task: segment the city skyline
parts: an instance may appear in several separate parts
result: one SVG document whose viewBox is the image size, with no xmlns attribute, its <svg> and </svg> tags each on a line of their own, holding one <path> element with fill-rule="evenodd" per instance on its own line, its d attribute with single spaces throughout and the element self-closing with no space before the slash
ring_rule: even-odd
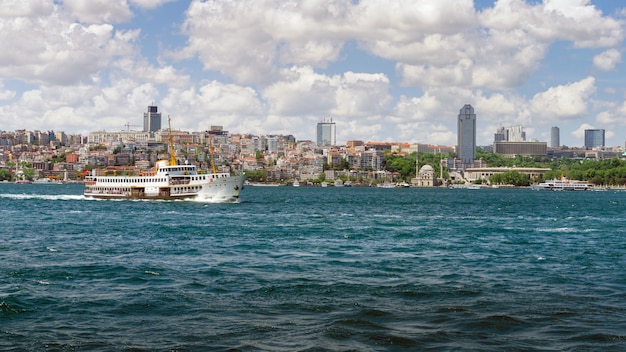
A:
<svg viewBox="0 0 626 352">
<path fill-rule="evenodd" d="M 215 125 L 243 133 L 296 135 L 303 140 L 316 140 L 315 124 L 325 115 L 335 117 L 338 145 L 352 139 L 455 145 L 458 137 L 455 120 L 459 106 L 470 103 L 478 112 L 476 145 L 490 145 L 497 127 L 523 125 L 528 139 L 551 141 L 551 128 L 559 125 L 560 145 L 583 146 L 585 129 L 605 129 L 607 146 L 622 146 L 626 137 L 626 89 L 622 84 L 625 70 L 622 55 L 626 25 L 626 11 L 620 2 L 604 0 L 540 1 L 505 0 L 411 1 L 333 1 L 315 4 L 266 0 L 260 2 L 144 1 L 92 2 L 39 0 L 26 2 L 10 0 L 0 13 L 2 43 L 9 49 L 0 53 L 0 130 L 36 128 L 85 134 L 97 130 L 122 130 L 131 125 L 141 125 L 146 106 L 157 104 L 164 116 L 172 115 L 172 128 L 199 131 Z"/>
<path fill-rule="evenodd" d="M 553 148 L 559 149 L 563 147 L 570 149 L 591 149 L 597 147 L 622 148 L 626 146 L 614 146 L 606 145 L 605 140 L 606 131 L 602 129 L 586 129 L 584 140 L 578 145 L 553 145 L 554 140 L 559 140 L 559 127 L 553 125 L 551 132 L 551 138 L 547 141 L 525 141 L 524 126 L 499 127 L 495 132 L 491 141 L 485 145 L 471 143 L 475 138 L 477 117 L 471 104 L 465 104 L 457 116 L 457 133 L 458 137 L 455 144 L 445 145 L 441 144 L 439 146 L 454 147 L 461 151 L 461 144 L 466 144 L 466 150 L 471 150 L 469 156 L 463 159 L 471 160 L 475 158 L 475 151 L 478 146 L 480 148 L 494 146 L 496 142 L 503 141 L 529 143 L 543 142 Z M 338 143 L 335 138 L 336 130 L 335 121 L 329 116 L 316 123 L 316 139 L 302 139 L 292 134 L 243 132 L 239 131 L 224 131 L 222 126 L 211 126 L 203 131 L 196 130 L 174 129 L 175 133 L 187 133 L 191 134 L 207 132 L 221 134 L 260 136 L 274 137 L 279 136 L 289 136 L 298 142 L 313 142 L 320 147 L 340 147 L 348 145 L 355 141 L 372 143 L 439 145 L 432 143 L 418 141 L 412 142 L 394 140 L 384 141 L 364 140 L 357 137 L 344 143 Z M 30 133 L 52 133 L 58 141 L 60 135 L 88 138 L 95 134 L 108 136 L 123 135 L 132 139 L 142 135 L 141 140 L 153 138 L 155 133 L 167 132 L 167 126 L 151 130 L 149 126 L 134 125 L 126 124 L 124 129 L 110 130 L 97 130 L 84 133 L 68 133 L 62 130 L 47 130 L 35 128 L 24 128 L 11 131 L 0 130 L 0 132 L 11 134 L 22 131 Z M 149 113 L 152 119 L 150 126 L 161 125 L 164 123 L 155 119 L 156 115 L 162 118 L 161 113 L 155 113 L 158 108 L 157 106 L 148 106 L 148 112 L 144 113 L 144 123 Z M 130 126 L 137 127 L 143 127 L 143 129 L 130 129 Z M 464 118 L 470 118 L 469 122 L 463 123 Z M 464 113 L 464 110 L 469 108 L 470 113 Z M 471 138 L 463 137 L 463 135 L 472 137 Z M 596 134 L 601 131 L 601 135 Z"/>
</svg>

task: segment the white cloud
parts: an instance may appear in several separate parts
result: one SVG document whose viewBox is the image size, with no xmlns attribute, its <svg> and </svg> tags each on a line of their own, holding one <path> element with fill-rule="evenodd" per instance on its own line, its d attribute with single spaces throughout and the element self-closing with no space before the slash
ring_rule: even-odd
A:
<svg viewBox="0 0 626 352">
<path fill-rule="evenodd" d="M 596 122 L 600 125 L 605 125 L 603 126 L 615 124 L 619 120 L 615 115 L 608 111 L 604 111 L 599 113 L 596 117 Z"/>
<path fill-rule="evenodd" d="M 4 85 L 0 80 L 0 101 L 5 100 L 9 100 L 15 97 L 16 93 L 14 90 L 6 89 L 5 89 Z"/>
<path fill-rule="evenodd" d="M 281 72 L 282 79 L 272 84 L 263 90 L 263 97 L 268 103 L 270 107 L 270 114 L 274 114 L 286 116 L 311 115 L 317 115 L 319 119 L 329 113 L 336 106 L 336 94 L 340 79 L 339 76 L 331 77 L 315 73 L 312 67 L 306 66 L 304 67 L 295 67 Z"/>
<path fill-rule="evenodd" d="M 430 120 L 432 116 L 428 114 L 440 109 L 441 105 L 435 96 L 431 95 L 427 90 L 422 97 L 413 97 L 401 96 L 394 108 L 392 120 L 400 122 L 407 121 L 425 121 Z"/>
<path fill-rule="evenodd" d="M 181 88 L 188 87 L 191 83 L 191 76 L 180 73 L 174 66 L 166 65 L 156 67 L 152 65 L 145 60 L 141 59 L 135 60 L 131 57 L 127 57 L 116 61 L 113 66 L 123 72 L 122 73 L 142 82 L 149 82 L 153 84 L 165 84 L 169 87 L 176 88 Z"/>
<path fill-rule="evenodd" d="M 186 89 L 171 88 L 167 94 L 160 102 L 161 110 L 173 114 L 176 118 L 177 128 L 183 128 L 191 130 L 206 130 L 211 125 L 223 125 L 226 129 L 234 128 L 238 131 L 247 131 L 248 127 L 242 123 L 245 118 L 250 117 L 256 120 L 265 116 L 266 109 L 263 103 L 259 99 L 255 90 L 251 88 L 211 81 L 197 88 L 190 87 Z"/>
<path fill-rule="evenodd" d="M 389 86 L 389 80 L 384 74 L 372 74 L 347 72 L 342 75 L 328 76 L 315 73 L 312 67 L 296 67 L 282 71 L 282 80 L 271 85 L 263 91 L 263 96 L 271 106 L 270 113 L 291 116 L 315 116 L 320 119 L 327 114 L 350 117 L 365 117 L 379 114 L 384 111 L 391 98 L 388 92 Z"/>
<path fill-rule="evenodd" d="M 54 7 L 53 2 L 46 0 L 32 0 L 28 1 L 20 0 L 3 0 L 2 5 L 0 8 L 0 18 L 5 18 L 9 19 L 18 17 L 42 16 L 52 11 Z"/>
<path fill-rule="evenodd" d="M 84 23 L 98 24 L 107 23 L 121 23 L 130 20 L 133 16 L 127 0 L 63 0 L 62 6 L 65 7 L 70 14 L 72 18 Z"/>
<path fill-rule="evenodd" d="M 188 45 L 181 55 L 187 57 L 198 55 L 207 70 L 216 70 L 234 78 L 237 83 L 259 83 L 274 79 L 281 68 L 292 65 L 322 67 L 338 59 L 340 51 L 348 40 L 356 40 L 361 47 L 382 58 L 397 61 L 398 72 L 405 85 L 484 87 L 492 89 L 509 89 L 522 85 L 538 67 L 553 42 L 560 40 L 570 40 L 578 47 L 598 47 L 616 45 L 624 39 L 622 24 L 616 20 L 605 16 L 586 0 L 562 1 L 548 1 L 538 4 L 529 4 L 522 0 L 501 0 L 479 14 L 475 12 L 472 1 L 431 1 L 367 0 L 351 3 L 339 0 L 320 2 L 287 3 L 276 0 L 263 1 L 213 2 L 194 1 L 190 6 L 184 28 L 189 37 Z M 215 41 L 214 36 L 224 40 Z"/>
<path fill-rule="evenodd" d="M 588 114 L 588 99 L 596 90 L 594 77 L 588 77 L 580 81 L 569 84 L 552 87 L 545 91 L 537 94 L 531 99 L 531 111 L 537 116 L 548 120 L 555 121 L 565 118 L 565 119 L 582 117 Z"/>
<path fill-rule="evenodd" d="M 579 140 L 581 140 L 581 145 L 583 144 L 582 141 L 584 141 L 584 131 L 587 129 L 593 129 L 595 128 L 591 125 L 586 123 L 583 123 L 575 130 L 570 134 L 575 137 Z"/>
<path fill-rule="evenodd" d="M 602 12 L 590 3 L 590 0 L 544 0 L 544 10 L 543 8 L 545 25 L 552 37 L 555 38 L 572 41 L 576 47 L 590 47 L 592 48 L 618 45 L 624 39 L 624 32 L 621 23 L 614 19 L 602 16 Z"/>
<path fill-rule="evenodd" d="M 116 32 L 110 24 L 97 24 L 86 26 L 64 20 L 55 8 L 48 8 L 51 12 L 30 17 L 16 17 L 0 22 L 0 42 L 11 50 L 0 50 L 0 76 L 4 79 L 17 79 L 31 83 L 68 85 L 80 82 L 92 84 L 96 76 L 111 63 L 114 57 L 133 53 L 133 42 L 137 37 L 138 31 Z"/>
<path fill-rule="evenodd" d="M 374 74 L 346 72 L 341 79 L 336 96 L 336 106 L 331 112 L 336 115 L 355 117 L 366 117 L 383 113 L 387 110 L 391 97 L 388 92 L 389 86 L 389 79 L 383 74 Z"/>
<path fill-rule="evenodd" d="M 624 35 L 622 24 L 618 21 L 609 17 L 603 17 L 601 11 L 597 10 L 588 0 L 546 0 L 542 3 L 531 4 L 521 0 L 501 0 L 496 2 L 494 7 L 486 10 L 482 13 L 482 23 L 491 30 L 495 29 L 507 32 L 522 30 L 535 40 L 546 43 L 558 40 L 565 40 L 572 41 L 576 47 L 591 47 L 614 46 L 620 43 Z"/>
<path fill-rule="evenodd" d="M 341 126 L 349 127 L 348 131 L 344 130 L 343 134 L 338 132 L 338 139 L 344 138 L 349 139 L 372 137 L 377 137 L 376 133 L 380 131 L 380 122 L 389 108 L 391 97 L 388 91 L 390 83 L 388 77 L 383 74 L 376 74 L 347 72 L 342 75 L 327 76 L 315 72 L 312 67 L 304 66 L 281 71 L 282 80 L 274 83 L 262 91 L 262 96 L 269 107 L 269 116 L 282 116 L 281 122 L 283 126 L 292 126 L 297 129 L 314 131 L 315 123 L 322 120 L 325 116 L 330 115 L 337 121 L 337 129 L 341 132 Z"/>
<path fill-rule="evenodd" d="M 594 66 L 603 71 L 611 71 L 615 69 L 616 65 L 622 62 L 621 54 L 618 50 L 614 49 L 609 49 L 593 57 L 593 62 Z"/>
<path fill-rule="evenodd" d="M 626 126 L 626 119 L 623 117 L 626 116 L 626 100 L 620 104 L 612 103 L 605 104 L 601 107 L 602 111 L 597 114 L 595 118 L 595 121 L 598 126 L 602 126 L 608 129 L 616 128 L 622 126 Z"/>
</svg>

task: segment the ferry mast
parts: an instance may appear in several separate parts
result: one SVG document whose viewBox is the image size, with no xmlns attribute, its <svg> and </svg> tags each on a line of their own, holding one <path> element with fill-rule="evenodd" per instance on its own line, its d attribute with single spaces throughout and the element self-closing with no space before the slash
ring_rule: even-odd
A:
<svg viewBox="0 0 626 352">
<path fill-rule="evenodd" d="M 174 148 L 172 132 L 171 127 L 171 119 L 169 115 L 168 116 L 168 124 L 169 136 L 170 152 L 171 156 L 170 161 L 170 166 L 174 166 L 177 165 L 177 162 L 175 154 L 175 148 Z"/>
</svg>

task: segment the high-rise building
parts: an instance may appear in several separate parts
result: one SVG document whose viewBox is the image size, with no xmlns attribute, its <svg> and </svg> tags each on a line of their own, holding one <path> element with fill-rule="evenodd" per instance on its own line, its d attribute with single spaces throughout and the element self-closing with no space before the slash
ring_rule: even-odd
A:
<svg viewBox="0 0 626 352">
<path fill-rule="evenodd" d="M 554 127 L 551 128 L 551 147 L 556 148 L 560 147 L 560 132 L 559 127 L 554 126 Z"/>
<path fill-rule="evenodd" d="M 522 142 L 526 141 L 526 134 L 522 126 L 514 126 L 509 128 L 508 129 L 508 137 L 507 141 L 512 142 Z"/>
<path fill-rule="evenodd" d="M 458 117 L 458 154 L 457 158 L 465 165 L 473 163 L 476 157 L 476 116 L 474 112 L 474 108 L 470 105 L 466 103 L 460 110 Z"/>
<path fill-rule="evenodd" d="M 267 140 L 267 151 L 271 153 L 275 153 L 278 152 L 279 142 L 277 137 L 269 137 Z"/>
<path fill-rule="evenodd" d="M 155 132 L 161 129 L 161 113 L 158 112 L 157 106 L 152 105 L 148 107 L 148 111 L 144 113 L 143 128 L 143 132 Z"/>
<path fill-rule="evenodd" d="M 494 142 L 507 141 L 508 138 L 506 129 L 503 127 L 499 127 L 494 135 Z"/>
<path fill-rule="evenodd" d="M 494 136 L 494 142 L 499 142 L 503 141 L 508 142 L 522 142 L 526 141 L 526 135 L 524 130 L 522 126 L 514 126 L 509 128 L 499 127 Z"/>
<path fill-rule="evenodd" d="M 595 147 L 605 147 L 605 129 L 586 129 L 584 132 L 584 143 L 585 149 L 591 149 Z"/>
<path fill-rule="evenodd" d="M 327 116 L 322 122 L 317 123 L 317 146 L 332 146 L 336 145 L 336 124 L 332 120 L 331 116 Z"/>
</svg>

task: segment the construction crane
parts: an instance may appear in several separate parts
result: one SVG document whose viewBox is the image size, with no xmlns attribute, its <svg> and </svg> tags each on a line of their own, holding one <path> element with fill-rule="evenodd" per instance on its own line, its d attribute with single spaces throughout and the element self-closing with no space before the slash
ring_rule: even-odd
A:
<svg viewBox="0 0 626 352">
<path fill-rule="evenodd" d="M 128 122 L 123 126 L 126 126 L 128 132 L 130 129 L 130 127 L 142 127 L 139 125 L 131 125 L 130 122 Z"/>
</svg>

